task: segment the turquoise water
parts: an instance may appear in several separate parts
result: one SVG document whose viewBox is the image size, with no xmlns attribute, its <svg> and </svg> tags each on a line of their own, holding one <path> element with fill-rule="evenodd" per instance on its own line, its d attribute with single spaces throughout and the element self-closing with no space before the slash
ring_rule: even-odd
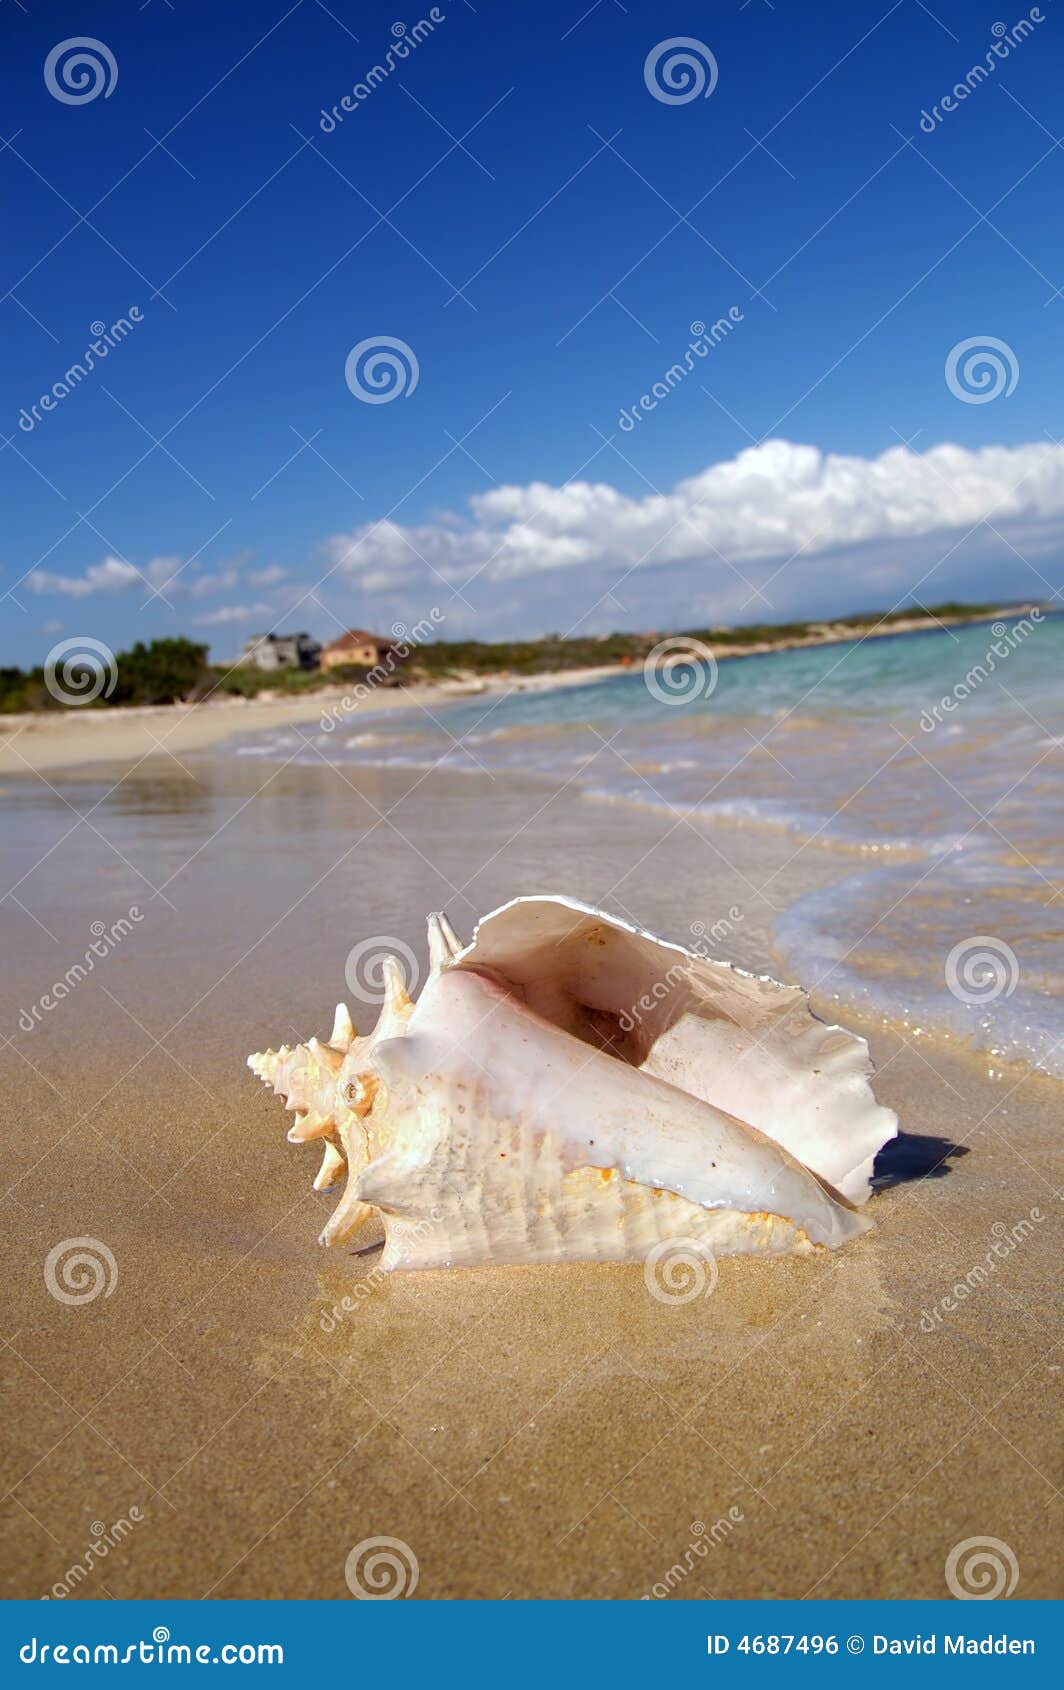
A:
<svg viewBox="0 0 1064 1690">
<path fill-rule="evenodd" d="M 286 730 L 239 744 L 240 755 L 437 767 L 474 774 L 509 768 L 536 774 L 593 802 L 639 803 L 699 817 L 733 832 L 737 852 L 746 827 L 783 835 L 789 860 L 806 851 L 837 853 L 840 878 L 829 890 L 799 897 L 779 916 L 774 940 L 795 973 L 815 988 L 915 1027 L 941 1027 L 1006 1060 L 1019 1057 L 1064 1074 L 1064 615 L 909 634 L 710 663 L 697 651 L 671 669 L 552 691 L 478 697 L 428 712 L 417 706 L 390 716 L 346 713 L 316 729 Z"/>
</svg>

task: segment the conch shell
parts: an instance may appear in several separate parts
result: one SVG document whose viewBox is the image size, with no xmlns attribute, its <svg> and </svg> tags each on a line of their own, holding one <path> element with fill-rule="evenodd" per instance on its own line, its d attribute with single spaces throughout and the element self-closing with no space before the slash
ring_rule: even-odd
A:
<svg viewBox="0 0 1064 1690">
<path fill-rule="evenodd" d="M 289 1140 L 324 1139 L 324 1160 L 314 1186 L 325 1190 L 346 1174 L 345 1191 L 320 1240 L 329 1246 L 384 1238 L 383 1269 L 570 1260 L 642 1260 L 672 1239 L 712 1254 L 803 1252 L 840 1246 L 872 1225 L 856 1208 L 868 1198 L 874 1157 L 897 1130 L 896 1116 L 873 1099 L 866 1042 L 815 1017 L 802 990 L 684 950 L 590 907 L 559 896 L 517 898 L 481 920 L 464 948 L 443 914 L 428 917 L 430 973 L 415 1005 L 393 957 L 384 964 L 385 1000 L 372 1033 L 357 1037 L 346 1007 L 340 1004 L 329 1040 L 249 1057 L 248 1065 L 296 1114 Z"/>
</svg>

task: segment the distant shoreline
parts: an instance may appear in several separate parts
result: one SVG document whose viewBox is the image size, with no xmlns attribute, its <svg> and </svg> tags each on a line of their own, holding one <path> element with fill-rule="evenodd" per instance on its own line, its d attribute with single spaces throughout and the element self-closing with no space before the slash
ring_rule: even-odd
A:
<svg viewBox="0 0 1064 1690">
<path fill-rule="evenodd" d="M 139 762 L 154 756 L 179 757 L 242 734 L 309 723 L 332 713 L 366 681 L 324 686 L 301 694 L 264 693 L 252 698 L 228 696 L 194 703 L 32 712 L 0 716 L 0 775 L 39 774 L 104 762 Z M 350 708 L 350 720 L 401 708 L 436 708 L 465 699 L 505 693 L 547 692 L 640 673 L 637 662 L 559 668 L 535 675 L 503 670 L 449 680 L 418 680 L 402 686 L 369 686 L 370 695 Z M 913 616 L 866 627 L 841 622 L 814 624 L 809 634 L 737 645 L 726 641 L 698 640 L 698 646 L 718 661 L 972 625 L 1014 620 L 1039 607 L 1034 601 L 948 617 Z M 692 636 L 676 635 L 676 640 L 694 642 Z"/>
</svg>

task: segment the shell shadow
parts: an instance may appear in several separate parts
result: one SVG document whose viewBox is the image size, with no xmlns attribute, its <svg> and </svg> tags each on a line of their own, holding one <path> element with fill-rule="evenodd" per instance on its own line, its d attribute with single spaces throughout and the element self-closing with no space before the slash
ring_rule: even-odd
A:
<svg viewBox="0 0 1064 1690">
<path fill-rule="evenodd" d="M 879 1190 L 925 1178 L 943 1178 L 951 1172 L 950 1161 L 970 1154 L 967 1147 L 940 1136 L 915 1134 L 902 1131 L 882 1147 L 875 1160 L 872 1180 L 873 1188 Z"/>
</svg>

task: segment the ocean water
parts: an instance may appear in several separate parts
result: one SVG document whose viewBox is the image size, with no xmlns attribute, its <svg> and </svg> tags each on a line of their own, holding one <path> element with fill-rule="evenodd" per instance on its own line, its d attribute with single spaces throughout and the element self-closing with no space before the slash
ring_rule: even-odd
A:
<svg viewBox="0 0 1064 1690">
<path fill-rule="evenodd" d="M 702 818 L 716 826 L 723 849 L 740 853 L 745 829 L 771 830 L 782 837 L 788 864 L 803 852 L 832 853 L 838 877 L 827 889 L 796 898 L 777 918 L 774 942 L 793 974 L 819 991 L 918 1029 L 936 1028 L 973 1042 L 999 1060 L 1021 1059 L 1064 1076 L 1064 615 L 902 635 L 710 663 L 698 653 L 649 679 L 640 671 L 594 684 L 480 696 L 428 711 L 417 705 L 385 716 L 351 711 L 322 726 L 275 732 L 234 744 L 239 756 L 448 769 L 476 776 L 508 768 L 532 774 L 586 802 L 648 805 Z"/>
</svg>

